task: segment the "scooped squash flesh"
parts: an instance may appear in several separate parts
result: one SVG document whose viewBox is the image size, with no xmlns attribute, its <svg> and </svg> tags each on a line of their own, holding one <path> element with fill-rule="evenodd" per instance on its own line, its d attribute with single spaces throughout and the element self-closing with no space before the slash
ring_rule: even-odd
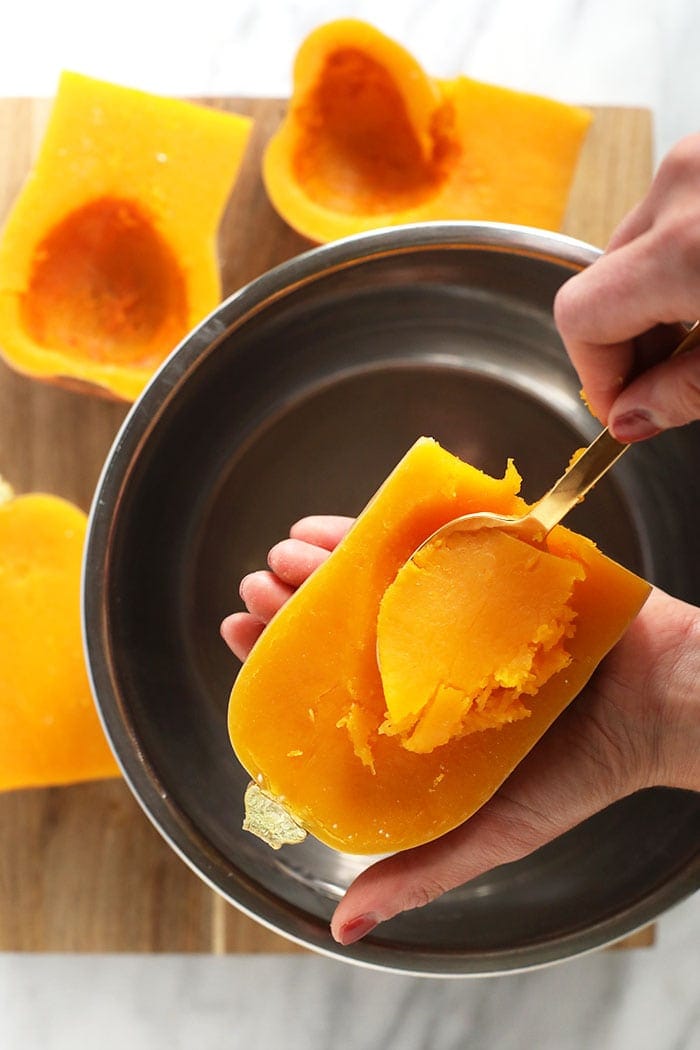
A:
<svg viewBox="0 0 700 1050">
<path fill-rule="evenodd" d="M 101 727 L 91 695 L 83 653 L 80 620 L 80 576 L 87 517 L 78 507 L 53 495 L 36 493 L 13 497 L 9 487 L 0 483 L 0 696 L 0 790 L 59 785 L 118 776 L 119 771 Z"/>
<path fill-rule="evenodd" d="M 251 126 L 248 118 L 111 84 L 74 73 L 63 73 L 37 159 L 16 200 L 0 236 L 0 352 L 11 367 L 30 376 L 126 400 L 133 400 L 164 358 L 191 329 L 219 304 L 221 292 L 216 236 L 221 215 L 241 163 Z"/>
<path fill-rule="evenodd" d="M 314 241 L 322 242 L 386 225 L 437 220 L 502 221 L 556 229 L 560 228 L 579 153 L 592 116 L 586 109 L 462 77 L 450 81 L 431 78 L 405 49 L 370 25 L 354 19 L 342 19 L 319 27 L 304 40 L 296 56 L 293 93 L 285 120 L 266 148 L 263 164 L 264 183 L 273 205 L 289 225 Z"/>
<path fill-rule="evenodd" d="M 530 715 L 529 701 L 554 674 L 571 663 L 566 641 L 576 633 L 575 612 L 570 603 L 576 583 L 586 577 L 580 562 L 542 551 L 499 529 L 488 528 L 431 542 L 403 566 L 381 600 L 377 625 L 377 651 L 388 715 L 381 729 L 388 734 L 399 735 L 405 748 L 424 754 L 456 737 L 505 725 Z"/>
<path fill-rule="evenodd" d="M 492 795 L 582 687 L 639 610 L 650 590 L 648 584 L 603 555 L 592 542 L 560 526 L 551 532 L 543 551 L 503 535 L 435 550 L 428 546 L 422 568 L 405 564 L 415 550 L 437 527 L 459 515 L 482 510 L 518 515 L 526 508 L 517 495 L 520 479 L 512 463 L 501 480 L 487 476 L 426 439 L 419 440 L 395 468 L 339 546 L 272 619 L 237 676 L 229 703 L 229 732 L 236 755 L 266 797 L 278 800 L 300 826 L 328 845 L 347 852 L 367 854 L 401 850 L 432 840 L 471 816 Z"/>
</svg>

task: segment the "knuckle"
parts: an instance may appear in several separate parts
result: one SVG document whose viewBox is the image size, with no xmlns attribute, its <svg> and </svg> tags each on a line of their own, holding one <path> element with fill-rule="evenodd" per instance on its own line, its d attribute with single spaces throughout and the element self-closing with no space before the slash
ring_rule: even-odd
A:
<svg viewBox="0 0 700 1050">
<path fill-rule="evenodd" d="M 684 208 L 667 215 L 659 232 L 660 247 L 666 252 L 672 255 L 677 263 L 686 271 L 696 274 L 700 267 L 700 205 L 696 204 L 692 209 Z"/>
<path fill-rule="evenodd" d="M 435 877 L 431 877 L 411 886 L 404 897 L 403 910 L 412 910 L 421 908 L 432 902 L 454 887 L 448 880 L 442 880 Z"/>
<path fill-rule="evenodd" d="M 684 424 L 700 417 L 700 355 L 692 362 L 686 362 L 686 365 L 691 366 L 678 371 L 676 397 L 671 399 L 671 404 L 673 404 L 680 423 Z"/>
<path fill-rule="evenodd" d="M 700 312 L 700 292 L 698 287 L 700 276 L 700 211 L 691 222 L 687 223 L 684 229 L 678 231 L 677 240 L 677 250 L 679 271 L 679 291 L 682 298 L 681 302 L 684 310 L 691 310 L 693 315 Z"/>
<path fill-rule="evenodd" d="M 684 425 L 700 417 L 700 354 L 689 352 L 686 360 L 677 359 L 672 362 L 666 362 L 650 372 L 647 384 L 647 393 L 644 399 L 648 404 L 652 415 L 662 429 Z"/>
<path fill-rule="evenodd" d="M 665 217 L 663 225 L 657 232 L 656 253 L 664 268 L 661 277 L 667 290 L 664 316 L 660 320 L 674 321 L 695 317 L 700 314 L 700 201 L 687 208 Z"/>
<path fill-rule="evenodd" d="M 574 277 L 567 281 L 560 287 L 555 296 L 553 306 L 553 314 L 556 327 L 564 338 L 577 328 L 580 320 L 581 312 L 579 286 Z"/>
<path fill-rule="evenodd" d="M 660 167 L 658 177 L 660 182 L 664 183 L 669 182 L 675 183 L 689 179 L 696 180 L 700 166 L 700 133 L 693 133 L 683 137 L 669 150 Z"/>
</svg>

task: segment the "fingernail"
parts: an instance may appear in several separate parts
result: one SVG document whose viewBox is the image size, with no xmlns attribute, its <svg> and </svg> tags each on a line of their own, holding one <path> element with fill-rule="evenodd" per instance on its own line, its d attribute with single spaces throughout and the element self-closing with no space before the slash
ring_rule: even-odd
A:
<svg viewBox="0 0 700 1050">
<path fill-rule="evenodd" d="M 354 943 L 362 938 L 372 931 L 379 923 L 379 918 L 374 914 L 370 913 L 361 915 L 349 920 L 340 927 L 338 938 L 340 944 L 346 946 Z"/>
<path fill-rule="evenodd" d="M 610 429 L 614 437 L 621 442 L 628 443 L 647 439 L 661 432 L 662 428 L 658 426 L 647 411 L 640 409 L 636 409 L 623 414 L 610 422 Z"/>
</svg>

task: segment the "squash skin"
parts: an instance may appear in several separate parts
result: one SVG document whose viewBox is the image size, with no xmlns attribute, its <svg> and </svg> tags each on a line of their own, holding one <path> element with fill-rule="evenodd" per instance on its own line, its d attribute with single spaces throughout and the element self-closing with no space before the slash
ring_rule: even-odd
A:
<svg viewBox="0 0 700 1050">
<path fill-rule="evenodd" d="M 229 700 L 229 734 L 238 759 L 265 793 L 278 800 L 298 823 L 325 844 L 348 853 L 372 854 L 403 850 L 437 838 L 475 813 L 491 796 L 589 679 L 602 657 L 614 646 L 649 594 L 650 585 L 602 555 L 590 541 L 559 526 L 550 535 L 547 548 L 555 554 L 581 562 L 587 575 L 575 589 L 576 632 L 568 644 L 572 660 L 568 668 L 549 679 L 532 700 L 531 716 L 501 727 L 456 738 L 425 755 L 404 749 L 398 738 L 377 732 L 385 717 L 385 703 L 376 656 L 376 625 L 381 598 L 402 565 L 420 543 L 440 525 L 458 515 L 480 510 L 519 515 L 526 507 L 517 495 L 520 479 L 511 464 L 502 480 L 492 479 L 450 455 L 431 440 L 421 439 L 403 458 L 329 559 L 302 585 L 266 628 L 238 675 Z M 371 762 L 363 752 L 362 741 L 369 743 Z"/>
<path fill-rule="evenodd" d="M 0 790 L 54 786 L 119 776 L 119 769 L 103 733 L 92 698 L 83 654 L 80 619 L 80 577 L 87 516 L 70 502 L 49 494 L 33 493 L 13 498 L 6 488 L 4 501 L 0 492 Z"/>
<path fill-rule="evenodd" d="M 303 41 L 295 62 L 293 91 L 288 114 L 268 145 L 263 158 L 263 179 L 272 204 L 287 224 L 312 241 L 323 242 L 384 226 L 425 221 L 451 220 L 498 221 L 559 229 L 580 149 L 592 116 L 582 108 L 460 77 L 450 81 L 429 77 L 407 51 L 367 23 L 347 18 L 320 27 Z M 351 52 L 366 62 L 365 82 L 384 74 L 384 89 L 363 106 L 349 97 L 345 108 L 328 117 L 339 94 L 358 95 L 358 87 L 331 73 L 338 56 Z M 409 128 L 415 138 L 414 148 L 398 155 L 393 147 L 385 159 L 385 173 L 392 185 L 382 190 L 376 156 L 399 136 L 406 140 Z M 388 91 L 396 94 L 393 129 L 389 110 L 383 136 L 376 132 L 377 114 Z M 398 189 L 401 182 L 415 185 L 414 200 Z"/>
<path fill-rule="evenodd" d="M 15 202 L 0 237 L 0 352 L 10 366 L 28 376 L 127 401 L 134 400 L 162 360 L 195 325 L 214 309 L 222 297 L 215 239 L 220 218 L 242 160 L 252 123 L 251 119 L 66 72 L 62 75 L 37 159 Z"/>
</svg>

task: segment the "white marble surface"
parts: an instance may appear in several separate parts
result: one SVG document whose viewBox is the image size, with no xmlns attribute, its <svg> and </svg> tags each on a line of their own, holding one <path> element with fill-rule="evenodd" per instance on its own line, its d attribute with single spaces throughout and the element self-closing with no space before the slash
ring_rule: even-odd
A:
<svg viewBox="0 0 700 1050">
<path fill-rule="evenodd" d="M 163 957 L 114 957 L 0 956 L 0 1047 L 4 1050 L 210 1050 L 331 1050 L 576 1050 L 700 1050 L 700 986 L 698 961 L 699 895 L 668 913 L 661 921 L 657 946 L 634 952 L 600 952 L 535 972 L 498 978 L 443 980 L 410 978 L 364 970 L 315 956 Z"/>
<path fill-rule="evenodd" d="M 348 1048 L 536 1048 L 540 1050 L 700 1050 L 700 894 L 661 918 L 654 949 L 622 953 L 602 952 L 534 973 L 486 980 L 428 981 L 378 974 L 316 957 L 113 957 L 0 956 L 0 1050 L 81 1050 L 85 1048 L 145 1050 L 222 1047 Z M 449 76 L 457 72 L 573 101 L 648 106 L 654 111 L 657 161 L 677 138 L 700 127 L 700 74 L 696 44 L 700 37 L 700 4 L 695 0 L 360 0 L 198 0 L 189 6 L 163 0 L 123 0 L 99 4 L 85 0 L 26 0 L 5 14 L 0 41 L 0 95 L 52 95 L 60 69 L 68 68 L 162 93 L 283 95 L 289 92 L 292 56 L 299 42 L 312 27 L 332 17 L 355 15 L 370 20 L 410 48 L 433 74 Z"/>
<path fill-rule="evenodd" d="M 700 84 L 695 43 L 700 39 L 700 4 L 695 0 L 409 0 L 200 0 L 187 5 L 155 0 L 109 0 L 101 5 L 84 0 L 27 0 L 14 6 L 0 36 L 0 95 L 52 95 L 60 69 L 67 68 L 162 93 L 284 95 L 289 92 L 292 60 L 299 41 L 314 27 L 327 19 L 351 15 L 367 19 L 411 49 L 429 72 L 446 77 L 460 72 L 516 88 L 550 94 L 568 102 L 648 106 L 656 115 L 658 155 L 700 122 Z"/>
</svg>

